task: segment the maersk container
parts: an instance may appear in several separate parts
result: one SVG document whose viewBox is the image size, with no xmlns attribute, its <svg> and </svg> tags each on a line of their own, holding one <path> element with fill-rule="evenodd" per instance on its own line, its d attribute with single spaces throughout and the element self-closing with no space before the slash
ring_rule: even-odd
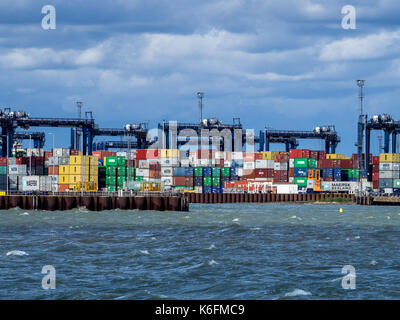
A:
<svg viewBox="0 0 400 320">
<path fill-rule="evenodd" d="M 307 168 L 294 168 L 294 176 L 297 177 L 306 177 L 308 176 L 308 172 Z"/>
<path fill-rule="evenodd" d="M 294 161 L 294 167 L 297 168 L 301 167 L 303 168 L 307 168 L 308 166 L 308 159 L 306 158 L 295 158 Z"/>
<path fill-rule="evenodd" d="M 116 176 L 107 176 L 106 179 L 106 185 L 110 185 L 115 186 L 116 184 Z"/>
<path fill-rule="evenodd" d="M 185 168 L 179 167 L 174 167 L 173 170 L 173 176 L 178 177 L 184 177 L 185 175 Z"/>
</svg>

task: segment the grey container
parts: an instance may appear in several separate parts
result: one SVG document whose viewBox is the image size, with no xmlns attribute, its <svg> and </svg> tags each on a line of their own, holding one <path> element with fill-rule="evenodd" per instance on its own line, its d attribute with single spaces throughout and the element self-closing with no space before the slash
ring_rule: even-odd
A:
<svg viewBox="0 0 400 320">
<path fill-rule="evenodd" d="M 379 179 L 379 187 L 382 188 L 392 188 L 393 184 L 393 179 Z"/>
</svg>

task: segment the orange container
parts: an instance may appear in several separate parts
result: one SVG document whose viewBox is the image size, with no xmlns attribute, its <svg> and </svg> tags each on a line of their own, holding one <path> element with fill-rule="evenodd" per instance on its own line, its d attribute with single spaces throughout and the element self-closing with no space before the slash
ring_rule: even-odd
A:
<svg viewBox="0 0 400 320">
<path fill-rule="evenodd" d="M 59 173 L 59 166 L 49 166 L 48 169 L 48 174 L 51 175 L 58 175 Z"/>
<path fill-rule="evenodd" d="M 68 188 L 69 190 L 69 184 L 59 184 L 58 187 L 58 191 L 60 192 L 67 191 Z"/>
</svg>

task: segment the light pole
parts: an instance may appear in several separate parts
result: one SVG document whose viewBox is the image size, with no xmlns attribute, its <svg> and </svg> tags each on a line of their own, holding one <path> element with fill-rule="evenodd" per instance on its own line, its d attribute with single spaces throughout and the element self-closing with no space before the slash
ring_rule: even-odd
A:
<svg viewBox="0 0 400 320">
<path fill-rule="evenodd" d="M 363 89 L 365 82 L 365 80 L 357 80 L 357 85 L 359 88 L 360 110 L 360 112 L 358 124 L 358 140 L 357 144 L 358 149 L 358 153 L 359 173 L 360 193 L 362 193 L 362 178 L 360 173 L 362 172 L 364 168 L 362 159 L 363 151 L 363 137 L 364 129 L 366 129 L 366 116 L 364 120 L 363 109 L 363 101 L 364 97 L 363 93 Z M 369 155 L 365 154 L 365 162 L 368 163 Z"/>
<path fill-rule="evenodd" d="M 29 171 L 29 176 L 31 176 L 32 166 L 31 167 L 32 161 L 31 162 L 32 158 L 32 154 L 31 141 L 32 141 L 31 138 L 31 134 L 29 134 L 29 145 L 30 153 L 31 153 L 29 158 L 30 162 L 29 160 L 30 164 Z"/>
<path fill-rule="evenodd" d="M 52 164 L 53 170 L 53 175 L 55 175 L 55 169 L 54 160 L 54 156 L 55 140 L 55 135 L 54 133 L 50 133 L 48 134 L 53 136 L 53 166 Z M 51 188 L 53 193 L 54 193 L 53 188 L 53 179 L 51 179 Z"/>
</svg>

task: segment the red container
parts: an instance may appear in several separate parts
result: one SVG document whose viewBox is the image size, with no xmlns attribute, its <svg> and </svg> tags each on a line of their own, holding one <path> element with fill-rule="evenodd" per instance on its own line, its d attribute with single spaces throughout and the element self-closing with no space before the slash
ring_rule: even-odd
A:
<svg viewBox="0 0 400 320">
<path fill-rule="evenodd" d="M 70 150 L 70 155 L 76 155 L 74 156 L 79 155 L 79 150 L 71 149 Z M 92 155 L 96 155 L 93 151 L 92 154 Z M 100 159 L 100 156 L 99 157 Z"/>
<path fill-rule="evenodd" d="M 161 177 L 161 171 L 159 170 L 150 169 L 149 172 L 149 178 L 156 179 L 160 179 Z"/>
<path fill-rule="evenodd" d="M 337 169 L 341 168 L 341 159 L 332 159 L 333 167 L 333 168 L 337 168 Z"/>
<path fill-rule="evenodd" d="M 216 165 L 214 166 L 219 167 L 224 167 L 224 159 L 216 159 Z"/>
<path fill-rule="evenodd" d="M 255 178 L 268 178 L 268 169 L 255 169 Z"/>
<path fill-rule="evenodd" d="M 340 164 L 340 168 L 343 169 L 353 169 L 353 161 L 350 159 L 341 159 Z"/>
<path fill-rule="evenodd" d="M 372 175 L 372 181 L 378 181 L 379 179 L 379 172 L 373 172 Z"/>
<path fill-rule="evenodd" d="M 0 157 L 0 166 L 7 166 L 7 158 L 5 157 Z"/>
<path fill-rule="evenodd" d="M 255 161 L 255 153 L 243 153 L 243 161 Z"/>
<path fill-rule="evenodd" d="M 173 184 L 176 186 L 186 186 L 186 177 L 182 176 L 178 177 L 173 177 Z"/>
<path fill-rule="evenodd" d="M 48 161 L 50 156 L 51 158 L 53 155 L 51 151 L 45 151 L 44 154 L 45 161 Z"/>
<path fill-rule="evenodd" d="M 161 164 L 159 163 L 150 163 L 149 165 L 149 169 L 152 170 L 159 170 L 160 172 L 161 168 Z"/>
<path fill-rule="evenodd" d="M 378 189 L 379 187 L 379 180 L 375 180 L 374 182 L 373 180 L 373 189 Z"/>
<path fill-rule="evenodd" d="M 379 165 L 379 156 L 373 156 L 372 164 L 375 165 Z"/>
<path fill-rule="evenodd" d="M 325 160 L 326 158 L 326 152 L 324 151 L 318 151 L 318 160 Z"/>
<path fill-rule="evenodd" d="M 312 158 L 316 160 L 319 160 L 319 151 L 310 151 L 310 158 Z"/>
<path fill-rule="evenodd" d="M 333 160 L 331 159 L 325 159 L 323 160 L 319 160 L 318 163 L 319 168 L 324 169 L 330 168 L 334 168 Z"/>
<path fill-rule="evenodd" d="M 379 164 L 374 164 L 372 167 L 372 172 L 374 173 L 378 173 L 379 171 Z"/>
<path fill-rule="evenodd" d="M 256 154 L 255 152 L 255 160 L 262 160 L 263 158 L 263 154 L 261 152 L 257 152 Z"/>
<path fill-rule="evenodd" d="M 147 150 L 139 149 L 141 150 L 137 150 L 136 153 L 136 160 L 146 160 L 147 158 Z"/>
<path fill-rule="evenodd" d="M 289 168 L 289 177 L 294 177 L 294 168 Z"/>
<path fill-rule="evenodd" d="M 333 181 L 333 177 L 324 177 L 323 181 L 324 179 L 324 181 L 329 182 Z"/>
</svg>

